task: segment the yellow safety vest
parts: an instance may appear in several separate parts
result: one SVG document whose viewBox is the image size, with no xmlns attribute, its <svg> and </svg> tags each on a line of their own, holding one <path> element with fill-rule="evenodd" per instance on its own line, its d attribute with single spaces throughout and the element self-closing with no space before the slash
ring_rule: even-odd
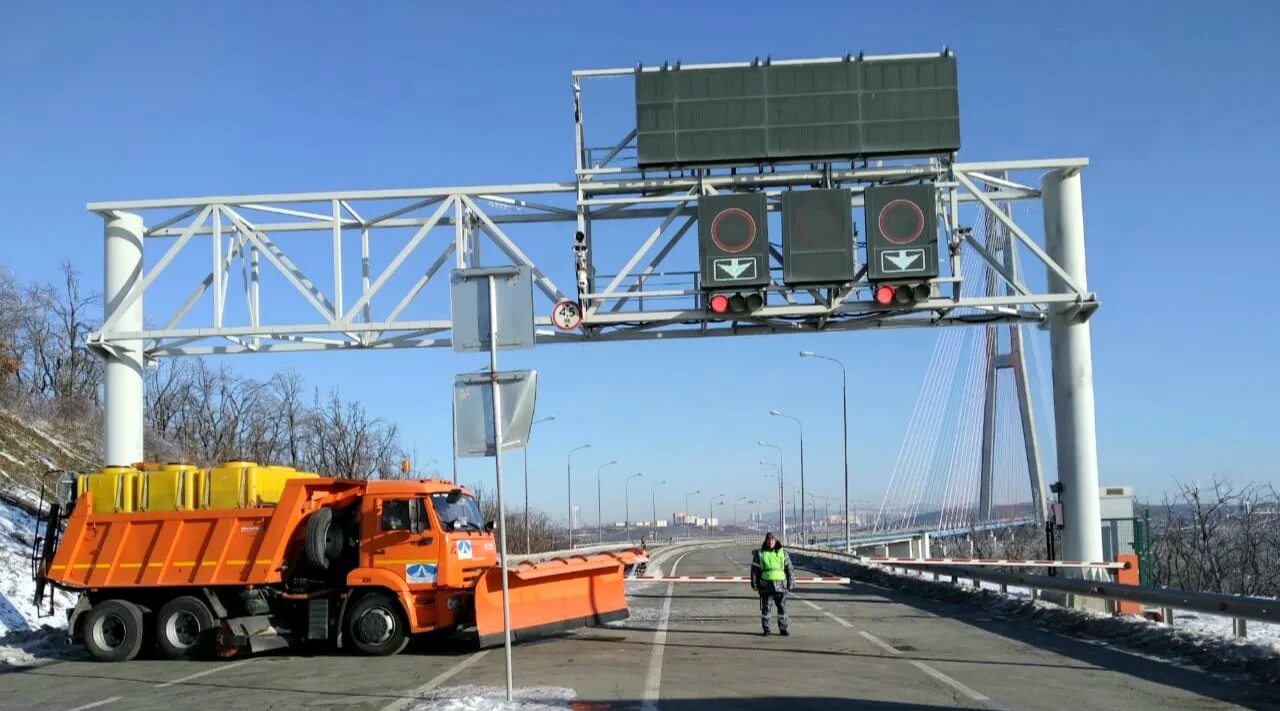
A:
<svg viewBox="0 0 1280 711">
<path fill-rule="evenodd" d="M 785 574 L 784 565 L 785 553 L 783 549 L 779 548 L 774 550 L 760 549 L 759 556 L 762 571 L 761 574 L 761 579 L 765 581 L 781 582 L 785 580 Z"/>
</svg>

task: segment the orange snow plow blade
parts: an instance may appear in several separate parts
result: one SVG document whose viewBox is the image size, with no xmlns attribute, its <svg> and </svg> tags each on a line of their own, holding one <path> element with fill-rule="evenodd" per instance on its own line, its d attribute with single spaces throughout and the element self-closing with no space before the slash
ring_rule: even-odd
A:
<svg viewBox="0 0 1280 711">
<path fill-rule="evenodd" d="M 508 578 L 512 640 L 525 640 L 590 625 L 625 619 L 628 615 L 624 586 L 625 567 L 646 559 L 640 549 L 583 556 L 559 557 L 536 563 L 523 563 L 510 570 Z M 481 646 L 491 646 L 503 643 L 502 594 L 500 571 L 496 567 L 487 571 L 478 581 L 474 596 L 475 620 Z"/>
</svg>

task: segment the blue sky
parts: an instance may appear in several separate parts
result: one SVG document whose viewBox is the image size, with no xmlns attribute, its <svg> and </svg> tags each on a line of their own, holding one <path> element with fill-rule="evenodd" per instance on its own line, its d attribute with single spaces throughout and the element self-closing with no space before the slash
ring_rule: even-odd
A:
<svg viewBox="0 0 1280 711">
<path fill-rule="evenodd" d="M 370 8 L 332 3 L 115 3 L 110 6 L 7 3 L 0 26 L 0 202 L 6 216 L 3 262 L 30 278 L 51 279 L 65 257 L 96 281 L 101 267 L 101 222 L 83 209 L 87 201 L 192 195 L 567 180 L 572 169 L 569 70 L 681 59 L 687 62 L 935 50 L 949 44 L 959 56 L 964 160 L 1089 156 L 1084 183 L 1091 286 L 1104 304 L 1093 320 L 1102 483 L 1134 483 L 1142 495 L 1157 497 L 1174 483 L 1218 476 L 1278 483 L 1277 342 L 1268 308 L 1251 308 L 1270 285 L 1272 243 L 1257 209 L 1275 202 L 1265 167 L 1278 159 L 1275 28 L 1280 11 L 1274 3 L 866 4 L 793 5 L 774 3 L 608 5 L 372 3 Z M 565 450 L 588 440 L 594 447 L 579 456 L 575 499 L 593 502 L 595 466 L 617 458 L 607 477 L 606 518 L 621 518 L 620 474 L 644 471 L 643 483 L 668 479 L 658 509 L 680 509 L 685 491 L 767 496 L 756 439 L 795 440 L 790 427 L 766 414 L 771 407 L 805 414 L 810 487 L 829 495 L 839 492 L 839 404 L 834 371 L 795 355 L 804 348 L 842 358 L 850 369 L 854 499 L 877 502 L 892 467 L 937 333 L 917 331 L 557 347 L 510 355 L 504 363 L 541 371 L 539 414 L 558 418 L 540 427 L 531 455 L 533 504 L 559 513 L 563 507 Z M 480 366 L 479 359 L 432 351 L 236 358 L 232 365 L 256 376 L 292 367 L 321 389 L 337 386 L 401 427 L 407 444 L 448 471 L 448 386 L 452 373 Z M 490 476 L 490 462 L 475 459 L 461 465 L 467 482 Z M 563 234 L 548 232 L 544 257 L 564 261 Z M 624 95 L 604 115 L 630 112 Z M 633 484 L 633 511 L 650 488 Z"/>
</svg>

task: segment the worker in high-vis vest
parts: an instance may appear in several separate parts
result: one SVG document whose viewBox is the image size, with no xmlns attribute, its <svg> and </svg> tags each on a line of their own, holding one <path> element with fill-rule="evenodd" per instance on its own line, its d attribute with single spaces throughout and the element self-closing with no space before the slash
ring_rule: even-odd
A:
<svg viewBox="0 0 1280 711">
<path fill-rule="evenodd" d="M 785 605 L 785 598 L 793 583 L 792 565 L 788 554 L 771 531 L 766 536 L 764 542 L 760 548 L 754 551 L 751 569 L 751 587 L 758 593 L 760 601 L 762 631 L 766 637 L 770 634 L 769 618 L 771 600 L 776 608 L 779 634 L 789 636 L 789 622 Z"/>
</svg>

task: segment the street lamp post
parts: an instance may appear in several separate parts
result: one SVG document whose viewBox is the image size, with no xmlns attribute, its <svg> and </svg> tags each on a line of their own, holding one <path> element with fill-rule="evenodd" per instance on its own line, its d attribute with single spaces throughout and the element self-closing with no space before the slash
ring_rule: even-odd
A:
<svg viewBox="0 0 1280 711">
<path fill-rule="evenodd" d="M 602 501 L 601 490 L 602 490 L 601 481 L 601 474 L 604 468 L 618 463 L 615 459 L 611 461 L 599 466 L 597 472 L 597 514 L 598 542 L 603 543 Z"/>
<path fill-rule="evenodd" d="M 733 517 L 732 517 L 734 528 L 740 529 L 737 506 L 740 503 L 748 502 L 747 501 L 746 497 L 741 497 L 732 502 L 733 510 Z"/>
<path fill-rule="evenodd" d="M 628 477 L 624 481 L 624 537 L 629 535 L 630 524 L 629 511 L 629 483 L 631 479 L 642 477 L 643 473 L 637 473 Z"/>
<path fill-rule="evenodd" d="M 799 522 L 801 539 L 804 542 L 806 529 L 804 491 L 805 493 L 805 465 L 804 430 L 803 423 L 800 419 L 793 416 L 787 415 L 777 410 L 771 410 L 769 414 L 794 421 L 798 424 L 800 432 L 800 491 L 801 495 L 800 506 L 800 518 Z"/>
<path fill-rule="evenodd" d="M 716 498 L 723 499 L 725 495 L 723 493 L 712 497 L 710 497 L 708 507 L 709 514 L 707 522 L 707 537 L 711 539 L 714 526 L 713 522 L 714 518 L 714 505 L 716 505 Z M 719 503 L 723 504 L 723 500 Z"/>
<path fill-rule="evenodd" d="M 847 370 L 843 362 L 837 359 L 817 354 L 810 351 L 801 351 L 799 355 L 803 357 L 811 357 L 836 363 L 840 367 L 842 380 L 842 405 L 844 484 L 844 527 L 845 553 L 851 552 L 850 506 L 849 497 L 850 493 L 849 476 L 848 443 L 848 407 Z"/>
<path fill-rule="evenodd" d="M 523 452 L 524 484 L 524 525 L 526 549 L 526 554 L 531 554 L 531 543 L 529 522 L 528 455 L 529 444 L 527 442 Z M 554 415 L 535 420 L 531 423 L 530 428 L 532 430 L 533 425 L 543 422 L 551 421 L 555 419 Z"/>
<path fill-rule="evenodd" d="M 573 453 L 591 447 L 589 443 L 572 449 L 568 452 L 566 464 L 568 497 L 568 547 L 571 551 L 573 547 L 573 527 L 574 523 L 572 499 L 572 476 L 571 463 Z"/>
<path fill-rule="evenodd" d="M 688 526 L 689 525 L 688 516 L 689 518 L 690 509 L 689 498 L 694 495 L 701 494 L 700 490 L 696 490 L 696 491 L 685 494 L 685 500 L 686 502 L 684 514 L 685 514 L 685 525 Z"/>
<path fill-rule="evenodd" d="M 793 517 L 799 517 L 800 513 L 797 509 L 797 494 L 798 490 L 796 486 L 792 484 L 786 484 L 786 489 L 790 492 L 792 505 Z"/>
<path fill-rule="evenodd" d="M 656 539 L 657 533 L 656 528 L 657 530 L 656 499 L 656 489 L 668 482 L 665 480 L 655 483 L 651 490 L 651 499 L 653 519 L 652 523 L 653 527 L 651 530 L 651 537 Z"/>
<path fill-rule="evenodd" d="M 779 485 L 778 487 L 779 517 L 779 526 L 783 545 L 788 544 L 787 528 L 785 518 L 785 498 L 783 492 L 783 484 L 785 479 L 783 450 L 779 446 L 761 441 L 757 441 L 758 446 L 768 447 L 777 450 L 779 457 L 779 461 L 776 465 L 772 463 L 761 460 L 761 464 L 768 464 L 776 467 Z"/>
</svg>

